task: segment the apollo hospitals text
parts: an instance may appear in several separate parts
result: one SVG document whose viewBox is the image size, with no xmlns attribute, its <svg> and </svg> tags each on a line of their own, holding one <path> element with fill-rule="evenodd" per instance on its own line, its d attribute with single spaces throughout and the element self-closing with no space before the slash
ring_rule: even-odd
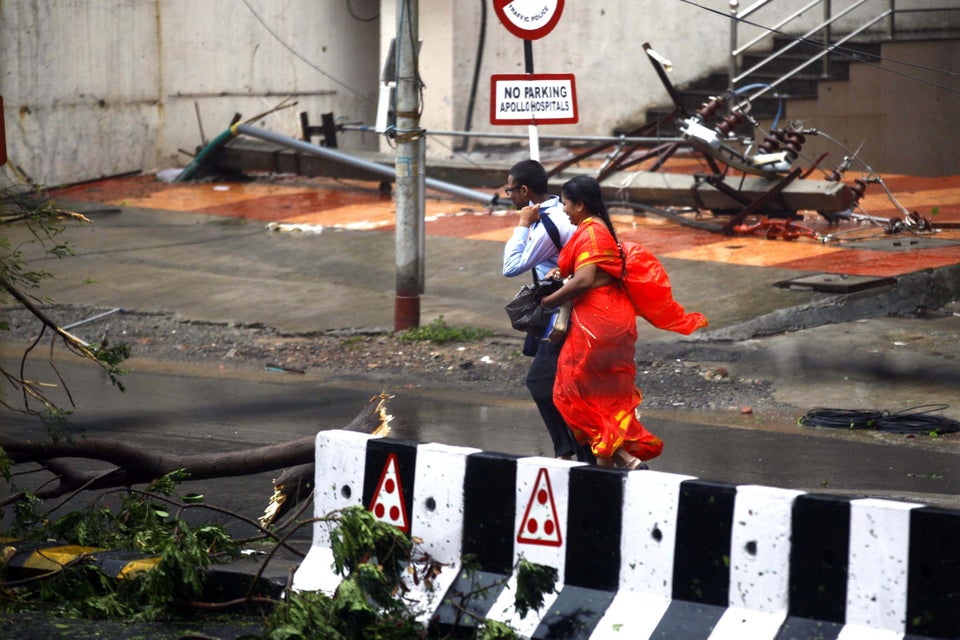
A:
<svg viewBox="0 0 960 640">
<path fill-rule="evenodd" d="M 499 113 L 533 113 L 556 112 L 568 112 L 572 109 L 569 100 L 543 100 L 537 101 L 525 100 L 500 102 L 499 107 Z"/>
<path fill-rule="evenodd" d="M 571 111 L 571 104 L 568 98 L 568 88 L 562 85 L 546 86 L 527 85 L 523 86 L 503 86 L 501 101 L 498 108 L 499 113 L 525 113 L 566 112 Z"/>
</svg>

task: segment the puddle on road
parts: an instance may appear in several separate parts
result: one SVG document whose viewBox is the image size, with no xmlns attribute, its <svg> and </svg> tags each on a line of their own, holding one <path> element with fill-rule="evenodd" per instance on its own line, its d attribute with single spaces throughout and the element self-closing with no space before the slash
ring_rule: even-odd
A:
<svg viewBox="0 0 960 640">
<path fill-rule="evenodd" d="M 497 452 L 525 455 L 552 455 L 550 442 L 532 400 L 509 398 L 501 402 L 477 404 L 449 398 L 418 395 L 393 397 L 388 406 L 393 417 L 391 437 L 399 439 L 452 444 Z"/>
<path fill-rule="evenodd" d="M 390 438 L 416 442 L 428 442 L 476 448 L 488 451 L 520 455 L 552 455 L 552 446 L 533 401 L 525 397 L 508 397 L 461 393 L 450 391 L 388 390 L 387 412 L 392 416 Z M 352 386 L 348 389 L 336 385 L 318 388 L 320 408 L 323 418 L 323 425 L 347 425 L 367 401 L 381 391 L 382 387 L 360 387 Z"/>
</svg>

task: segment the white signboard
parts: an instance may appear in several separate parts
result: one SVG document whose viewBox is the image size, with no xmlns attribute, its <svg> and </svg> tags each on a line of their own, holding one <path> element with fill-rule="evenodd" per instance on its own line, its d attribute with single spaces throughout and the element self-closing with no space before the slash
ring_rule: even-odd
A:
<svg viewBox="0 0 960 640">
<path fill-rule="evenodd" d="M 495 125 L 550 124 L 574 124 L 578 122 L 578 118 L 574 74 L 501 74 L 491 76 L 491 105 L 490 122 Z"/>
</svg>

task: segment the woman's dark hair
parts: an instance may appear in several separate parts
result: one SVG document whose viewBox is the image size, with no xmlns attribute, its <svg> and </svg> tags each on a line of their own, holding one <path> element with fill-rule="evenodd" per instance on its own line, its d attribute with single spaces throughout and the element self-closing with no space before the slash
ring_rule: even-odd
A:
<svg viewBox="0 0 960 640">
<path fill-rule="evenodd" d="M 564 183 L 561 189 L 562 197 L 574 203 L 578 202 L 583 203 L 585 208 L 593 214 L 601 218 L 619 248 L 623 265 L 623 276 L 626 272 L 625 256 L 621 246 L 602 196 L 602 192 L 599 182 L 593 177 L 586 175 L 578 175 Z"/>
<path fill-rule="evenodd" d="M 603 220 L 615 241 L 619 244 L 614 228 L 602 196 L 600 184 L 595 178 L 587 175 L 578 175 L 564 183 L 561 190 L 562 196 L 569 201 L 583 203 L 586 209 Z"/>
</svg>

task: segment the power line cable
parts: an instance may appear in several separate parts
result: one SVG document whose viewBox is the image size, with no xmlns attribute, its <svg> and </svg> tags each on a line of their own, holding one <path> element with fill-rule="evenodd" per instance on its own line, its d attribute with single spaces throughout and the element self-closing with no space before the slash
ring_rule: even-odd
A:
<svg viewBox="0 0 960 640">
<path fill-rule="evenodd" d="M 369 104 L 375 104 L 374 102 L 351 87 L 328 73 L 294 49 L 289 45 L 273 30 L 250 4 L 248 0 L 242 0 L 245 5 L 257 20 L 272 37 L 282 46 L 297 58 L 330 80 Z"/>
<path fill-rule="evenodd" d="M 937 405 L 921 405 L 914 408 L 892 413 L 886 410 L 855 410 L 828 408 L 813 409 L 798 420 L 799 424 L 803 426 L 856 430 L 873 429 L 890 433 L 917 435 L 927 434 L 941 435 L 960 431 L 960 422 L 943 416 L 931 415 L 932 412 L 949 408 L 945 403 Z"/>
</svg>

